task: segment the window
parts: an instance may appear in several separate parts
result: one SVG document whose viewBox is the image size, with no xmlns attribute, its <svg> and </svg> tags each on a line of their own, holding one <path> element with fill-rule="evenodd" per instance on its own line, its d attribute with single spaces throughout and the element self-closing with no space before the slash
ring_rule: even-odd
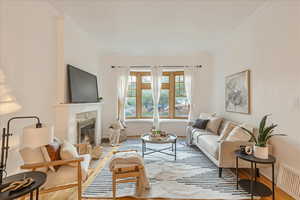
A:
<svg viewBox="0 0 300 200">
<path fill-rule="evenodd" d="M 189 108 L 188 103 L 186 96 L 184 81 L 184 74 L 181 70 L 177 72 L 163 72 L 160 99 L 158 107 L 160 116 L 161 118 L 176 119 L 184 119 L 188 117 Z M 153 118 L 153 100 L 151 86 L 152 77 L 150 72 L 131 72 L 129 77 L 128 88 L 127 101 L 125 106 L 125 110 L 126 118 L 134 118 L 138 119 L 147 118 Z"/>
</svg>

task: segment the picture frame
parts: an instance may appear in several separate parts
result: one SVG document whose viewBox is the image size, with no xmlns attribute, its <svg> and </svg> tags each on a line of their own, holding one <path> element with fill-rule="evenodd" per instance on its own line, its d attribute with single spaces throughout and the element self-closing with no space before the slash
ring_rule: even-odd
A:
<svg viewBox="0 0 300 200">
<path fill-rule="evenodd" d="M 246 71 L 239 72 L 225 77 L 225 108 L 226 112 L 231 112 L 245 114 L 250 114 L 250 70 L 244 70 Z"/>
</svg>

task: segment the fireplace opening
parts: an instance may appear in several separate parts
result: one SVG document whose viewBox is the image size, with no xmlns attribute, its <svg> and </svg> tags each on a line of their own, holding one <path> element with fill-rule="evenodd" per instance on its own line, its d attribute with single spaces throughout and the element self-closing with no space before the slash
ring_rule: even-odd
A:
<svg viewBox="0 0 300 200">
<path fill-rule="evenodd" d="M 77 134 L 77 143 L 80 144 L 90 144 L 91 146 L 95 146 L 96 144 L 96 117 L 90 112 L 88 113 L 80 113 L 78 118 L 77 119 L 77 129 L 78 127 Z M 83 116 L 85 117 L 82 117 Z"/>
</svg>

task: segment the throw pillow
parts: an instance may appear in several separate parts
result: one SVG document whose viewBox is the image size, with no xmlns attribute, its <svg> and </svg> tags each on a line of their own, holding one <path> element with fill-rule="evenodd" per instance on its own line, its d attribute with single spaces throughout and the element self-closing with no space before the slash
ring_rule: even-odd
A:
<svg viewBox="0 0 300 200">
<path fill-rule="evenodd" d="M 249 141 L 251 138 L 252 137 L 241 128 L 237 126 L 229 133 L 229 134 L 227 138 L 226 137 L 226 141 Z"/>
<path fill-rule="evenodd" d="M 218 130 L 220 126 L 223 119 L 219 117 L 214 117 L 210 118 L 208 123 L 206 127 L 206 131 L 207 130 L 215 134 L 218 134 Z"/>
<path fill-rule="evenodd" d="M 45 162 L 45 160 L 42 153 L 40 147 L 32 149 L 27 147 L 21 150 L 20 149 L 20 154 L 24 162 L 24 164 L 29 164 L 40 163 Z M 39 171 L 46 172 L 48 171 L 48 167 L 44 167 L 42 168 L 38 168 L 37 170 Z"/>
<path fill-rule="evenodd" d="M 79 155 L 74 145 L 66 141 L 65 140 L 61 147 L 60 154 L 61 159 L 64 160 L 74 159 L 79 157 Z M 78 164 L 76 163 L 71 163 L 68 165 L 72 166 L 76 166 Z"/>
<path fill-rule="evenodd" d="M 229 122 L 227 122 L 223 130 L 220 135 L 218 140 L 219 142 L 223 140 L 225 140 L 232 130 L 236 127 L 233 123 Z"/>
<path fill-rule="evenodd" d="M 209 121 L 210 120 L 202 119 L 196 119 L 196 120 L 192 127 L 195 128 L 201 129 L 205 129 L 207 125 L 207 124 Z"/>
<path fill-rule="evenodd" d="M 58 141 L 55 140 L 49 144 L 42 147 L 41 148 L 44 158 L 47 162 L 55 161 L 60 160 L 61 160 L 60 155 L 60 143 L 59 145 Z M 49 166 L 50 170 L 52 170 L 54 172 L 60 167 L 58 166 Z"/>
</svg>

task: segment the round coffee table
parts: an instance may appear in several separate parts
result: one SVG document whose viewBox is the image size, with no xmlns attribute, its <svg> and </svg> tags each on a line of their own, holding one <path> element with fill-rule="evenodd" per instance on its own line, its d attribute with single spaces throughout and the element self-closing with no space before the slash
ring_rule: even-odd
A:
<svg viewBox="0 0 300 200">
<path fill-rule="evenodd" d="M 150 133 L 147 133 L 141 136 L 142 144 L 142 156 L 143 156 L 155 153 L 161 153 L 167 155 L 174 156 L 175 161 L 176 160 L 177 152 L 176 148 L 177 136 L 174 134 L 167 134 L 167 136 L 165 137 L 160 138 L 156 137 L 152 137 Z M 150 148 L 146 145 L 147 143 L 158 144 L 171 144 L 171 146 L 163 148 L 157 149 Z M 169 151 L 170 149 L 171 151 L 171 152 Z"/>
</svg>

